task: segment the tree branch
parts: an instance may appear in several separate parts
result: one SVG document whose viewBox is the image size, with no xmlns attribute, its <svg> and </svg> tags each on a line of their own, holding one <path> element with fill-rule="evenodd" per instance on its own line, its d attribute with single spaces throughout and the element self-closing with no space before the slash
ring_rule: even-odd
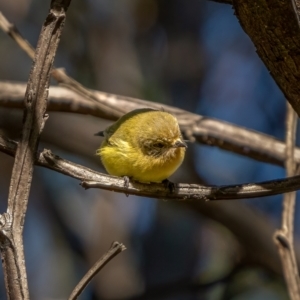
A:
<svg viewBox="0 0 300 300">
<path fill-rule="evenodd" d="M 45 150 L 40 154 L 36 164 L 77 179 L 81 181 L 84 188 L 99 188 L 126 194 L 176 201 L 184 201 L 195 202 L 200 201 L 233 200 L 262 197 L 280 194 L 293 191 L 300 189 L 300 176 L 255 183 L 251 183 L 223 186 L 207 186 L 196 184 L 189 184 L 181 183 L 175 184 L 175 190 L 172 192 L 169 191 L 168 187 L 163 184 L 145 184 L 137 182 L 130 182 L 128 187 L 124 187 L 124 178 L 103 174 L 61 158 L 53 153 L 49 150 Z M 8 154 L 14 156 L 16 146 L 16 142 L 12 141 L 0 136 L 0 151 Z"/>
<path fill-rule="evenodd" d="M 300 117 L 300 97 L 299 99 L 300 89 L 299 83 L 300 77 L 300 69 L 296 66 L 300 66 L 300 35 L 299 18 L 293 4 L 292 0 L 233 0 L 233 6 L 237 17 L 241 25 L 253 42 L 258 54 L 270 72 L 272 76 L 296 112 Z"/>
<path fill-rule="evenodd" d="M 290 297 L 293 300 L 300 299 L 300 286 L 299 275 L 295 253 L 293 236 L 294 232 L 294 218 L 295 210 L 296 192 L 292 192 L 284 194 L 282 218 L 282 224 L 281 229 L 276 231 L 274 237 L 282 261 L 283 271 Z M 293 176 L 295 173 L 296 167 L 295 169 L 294 153 L 296 133 L 297 117 L 295 112 L 289 103 L 287 104 L 286 131 L 286 164 L 287 176 Z"/>
<path fill-rule="evenodd" d="M 70 77 L 61 69 L 54 69 L 51 74 L 60 84 L 65 86 L 69 89 L 76 92 L 76 98 L 80 97 L 90 102 L 89 104 L 82 101 L 79 109 L 75 108 L 78 112 L 88 111 L 93 114 L 108 119 L 115 120 L 124 114 L 134 109 L 144 107 L 150 107 L 158 109 L 164 109 L 177 117 L 179 123 L 187 138 L 209 145 L 217 146 L 236 153 L 262 161 L 283 165 L 285 145 L 276 143 L 277 140 L 262 134 L 232 125 L 228 123 L 207 118 L 172 107 L 157 103 L 153 103 L 138 99 L 93 91 L 86 88 Z M 0 15 L 0 26 L 4 32 L 8 33 L 26 53 L 30 56 L 33 50 L 25 51 L 29 48 L 22 45 L 29 44 L 17 31 L 15 32 L 16 27 L 8 22 L 3 15 Z M 65 108 L 69 110 L 65 105 L 60 105 L 60 108 Z M 274 149 L 278 149 L 278 152 L 274 154 Z"/>
<path fill-rule="evenodd" d="M 21 139 L 17 147 L 9 191 L 7 212 L 1 218 L 1 226 L 0 230 L 1 240 L 1 251 L 5 281 L 8 299 L 29 299 L 29 296 L 23 246 L 23 239 L 22 235 L 28 199 L 32 178 L 33 168 L 35 161 L 38 144 L 39 135 L 43 129 L 47 116 L 45 115 L 47 103 L 47 99 L 50 76 L 50 72 L 65 19 L 65 11 L 69 4 L 70 0 L 52 0 L 50 11 L 42 28 L 37 47 L 33 64 L 28 81 L 25 97 L 25 105 L 23 127 Z"/>
<path fill-rule="evenodd" d="M 72 292 L 69 298 L 69 300 L 73 300 L 77 299 L 82 292 L 88 284 L 98 273 L 104 266 L 116 256 L 123 251 L 127 249 L 126 248 L 123 244 L 116 241 L 114 242 L 113 242 L 110 248 L 107 253 L 104 254 L 92 267 L 85 275 L 80 281 Z"/>
<path fill-rule="evenodd" d="M 79 83 L 65 74 L 62 69 L 57 69 L 52 71 L 52 76 L 60 83 L 68 87 L 86 100 L 93 100 L 96 113 L 100 116 L 105 118 L 114 120 L 129 111 L 139 107 L 143 107 L 147 106 L 159 109 L 164 108 L 175 115 L 179 120 L 181 127 L 191 139 L 195 138 L 199 142 L 220 147 L 233 152 L 266 162 L 274 163 L 282 165 L 285 146 L 278 143 L 275 145 L 276 140 L 267 139 L 267 143 L 263 140 L 266 135 L 259 135 L 254 131 L 248 131 L 244 129 L 237 130 L 235 126 L 227 123 L 205 118 L 187 112 L 182 110 L 159 104 L 151 103 L 137 99 L 92 91 L 85 88 Z M 277 5 L 281 5 L 285 8 L 284 12 L 288 14 L 287 16 L 279 16 L 281 23 L 277 24 L 276 17 L 270 28 L 266 25 L 259 27 L 261 23 L 256 24 L 252 29 L 252 21 L 256 18 L 260 18 L 264 19 L 266 15 L 265 11 L 266 5 L 265 0 L 248 0 L 243 4 L 244 0 L 235 0 L 234 5 L 241 23 L 246 31 L 249 25 L 249 31 L 253 32 L 254 36 L 261 31 L 265 34 L 272 33 L 277 26 L 283 34 L 282 38 L 284 43 L 289 43 L 289 47 L 294 47 L 300 40 L 298 24 L 296 29 L 293 20 L 295 17 L 295 11 L 289 7 L 288 0 L 281 1 L 277 0 L 271 0 Z M 294 56 L 298 59 L 297 52 L 293 51 L 288 52 L 281 44 L 281 40 L 276 40 L 278 48 L 282 49 L 269 57 L 266 53 L 266 65 L 274 63 L 273 69 L 276 70 L 272 74 L 276 81 L 283 82 L 280 86 L 286 93 L 291 94 L 288 99 L 299 114 L 300 108 L 300 101 L 298 104 L 298 79 L 294 73 L 297 68 L 293 68 L 289 70 L 294 64 Z M 14 25 L 10 23 L 0 14 L 0 27 L 14 39 L 19 44 L 21 48 L 26 50 L 29 43 L 21 37 Z M 291 37 L 291 42 L 285 40 L 286 25 L 291 18 L 290 27 L 295 29 L 291 34 L 292 36 L 296 34 L 296 41 Z M 281 65 L 283 55 L 287 55 L 289 68 L 286 69 L 290 71 L 282 72 L 285 64 Z M 269 9 L 267 14 L 274 13 L 282 14 L 281 10 L 275 10 Z M 257 42 L 262 44 L 261 47 L 265 45 L 264 39 L 260 39 L 260 34 Z M 274 157 L 273 150 L 280 146 L 280 151 Z M 192 126 L 198 126 L 201 122 L 201 127 L 195 128 L 196 133 L 190 130 Z M 257 6 L 260 8 L 258 17 L 255 13 Z M 267 50 L 273 51 L 274 45 L 270 43 L 271 48 Z M 26 51 L 29 56 L 32 50 Z M 271 34 L 271 42 L 275 34 Z M 248 11 L 252 6 L 254 6 L 251 12 Z M 247 13 L 251 13 L 247 20 Z M 206 127 L 203 123 L 209 123 Z M 251 138 L 247 137 L 251 132 Z M 254 37 L 252 41 L 256 44 Z M 267 22 L 272 22 L 268 18 Z M 279 63 L 280 68 L 276 67 Z M 247 25 L 243 25 L 244 21 Z M 297 45 L 296 49 L 300 49 Z M 232 135 L 233 131 L 235 136 Z"/>
<path fill-rule="evenodd" d="M 274 245 L 269 238 L 273 232 L 273 228 L 266 219 L 255 211 L 249 208 L 241 202 L 237 203 L 232 201 L 224 203 L 223 201 L 207 203 L 206 201 L 195 201 L 189 202 L 185 202 L 187 207 L 198 213 L 216 221 L 224 225 L 235 235 L 237 239 L 243 246 L 251 262 L 257 263 L 278 274 L 282 272 L 279 259 L 278 254 Z M 41 154 L 36 164 L 57 171 L 80 180 L 84 179 L 85 174 L 90 175 L 91 171 L 93 175 L 96 172 L 83 167 L 82 166 L 81 176 L 73 170 L 74 165 L 70 163 L 67 168 L 70 171 L 62 170 L 47 162 Z M 16 142 L 12 141 L 0 136 L 0 151 L 12 156 L 14 156 L 16 146 Z M 109 176 L 104 175 L 104 179 L 109 180 Z M 173 202 L 182 206 L 183 202 Z M 121 180 L 119 184 L 123 185 L 123 180 Z M 73 176 L 73 172 L 75 172 L 75 177 Z"/>
<path fill-rule="evenodd" d="M 105 104 L 105 107 L 113 107 L 117 105 L 126 113 L 134 109 L 146 107 L 157 109 L 163 109 L 173 114 L 177 118 L 182 130 L 185 134 L 186 138 L 211 146 L 216 146 L 222 149 L 226 150 L 261 161 L 283 166 L 285 159 L 285 144 L 271 136 L 241 127 L 219 120 L 194 114 L 174 107 L 148 101 L 96 91 L 93 91 L 99 102 Z M 63 87 L 55 87 L 51 86 L 49 92 L 49 103 L 47 109 L 53 111 L 71 112 L 82 114 L 87 114 L 112 120 L 116 120 L 116 116 L 110 115 L 110 109 L 104 111 L 98 106 L 98 102 L 88 100 L 84 97 L 75 92 Z M 0 81 L 0 106 L 16 108 L 23 108 L 22 98 L 24 94 L 25 84 Z M 300 148 L 295 148 L 295 162 L 300 164 Z"/>
</svg>

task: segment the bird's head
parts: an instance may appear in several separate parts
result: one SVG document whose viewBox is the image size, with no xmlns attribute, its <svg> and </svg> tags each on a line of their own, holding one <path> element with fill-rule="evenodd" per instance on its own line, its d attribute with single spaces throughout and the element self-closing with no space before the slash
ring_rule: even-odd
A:
<svg viewBox="0 0 300 300">
<path fill-rule="evenodd" d="M 180 138 L 176 139 L 176 140 L 165 138 L 156 138 L 152 139 L 144 139 L 142 149 L 145 154 L 148 155 L 155 157 L 166 156 L 173 156 L 177 153 L 176 152 L 184 150 L 187 148 L 187 144 Z"/>
</svg>

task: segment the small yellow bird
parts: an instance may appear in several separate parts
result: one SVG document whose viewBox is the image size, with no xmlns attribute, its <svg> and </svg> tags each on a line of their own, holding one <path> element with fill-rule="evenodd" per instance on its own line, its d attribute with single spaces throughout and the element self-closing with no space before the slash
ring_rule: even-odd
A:
<svg viewBox="0 0 300 300">
<path fill-rule="evenodd" d="M 158 182 L 162 182 L 172 175 L 181 164 L 183 160 L 187 146 L 182 138 L 177 120 L 174 116 L 167 112 L 144 108 L 131 111 L 123 116 L 104 131 L 100 132 L 94 135 L 104 136 L 105 138 L 97 152 L 100 157 L 105 168 L 109 174 L 117 176 L 124 176 L 143 183 Z"/>
</svg>

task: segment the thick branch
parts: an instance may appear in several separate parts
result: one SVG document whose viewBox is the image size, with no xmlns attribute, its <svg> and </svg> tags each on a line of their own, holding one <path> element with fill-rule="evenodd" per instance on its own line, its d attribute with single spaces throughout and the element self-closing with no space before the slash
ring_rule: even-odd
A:
<svg viewBox="0 0 300 300">
<path fill-rule="evenodd" d="M 28 81 L 25 97 L 25 105 L 23 127 L 21 139 L 17 147 L 11 180 L 9 192 L 7 213 L 5 215 L 6 223 L 1 224 L 1 253 L 3 261 L 3 268 L 5 275 L 5 281 L 8 299 L 29 299 L 26 271 L 23 246 L 23 239 L 22 234 L 28 199 L 32 178 L 33 169 L 38 145 L 38 139 L 47 118 L 45 115 L 47 103 L 47 99 L 50 76 L 50 72 L 59 40 L 65 17 L 65 10 L 69 4 L 70 0 L 63 1 L 59 0 L 52 0 L 49 14 L 42 28 L 37 47 L 33 64 Z"/>
<path fill-rule="evenodd" d="M 258 54 L 270 72 L 276 82 L 296 112 L 300 117 L 300 87 L 299 83 L 300 77 L 300 70 L 298 67 L 300 64 L 300 30 L 298 18 L 292 0 L 233 0 L 234 7 L 237 17 L 246 33 L 248 34 L 255 46 Z"/>
<path fill-rule="evenodd" d="M 136 108 L 149 107 L 157 109 L 163 109 L 170 112 L 177 117 L 179 123 L 187 138 L 191 139 L 210 146 L 216 146 L 226 150 L 258 160 L 283 166 L 285 159 L 285 144 L 282 142 L 268 135 L 244 128 L 222 121 L 198 115 L 173 107 L 138 99 L 110 94 L 97 91 L 93 91 L 99 102 L 105 104 L 105 107 L 113 107 L 117 105 L 125 113 Z M 59 111 L 93 115 L 97 117 L 103 117 L 108 119 L 115 120 L 116 116 L 110 115 L 110 108 L 103 112 L 102 107 L 99 107 L 97 102 L 86 100 L 86 98 L 66 88 L 60 87 L 50 87 L 49 94 L 49 104 L 47 109 L 53 111 Z M 23 108 L 22 98 L 25 90 L 25 85 L 20 83 L 0 82 L 0 106 L 16 108 Z M 300 148 L 295 148 L 295 159 L 296 163 L 300 164 Z"/>
</svg>

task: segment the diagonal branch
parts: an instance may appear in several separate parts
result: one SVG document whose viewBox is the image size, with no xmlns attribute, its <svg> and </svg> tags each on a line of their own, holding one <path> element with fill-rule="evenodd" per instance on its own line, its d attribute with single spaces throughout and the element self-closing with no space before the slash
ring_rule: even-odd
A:
<svg viewBox="0 0 300 300">
<path fill-rule="evenodd" d="M 300 77 L 300 69 L 296 66 L 300 66 L 300 56 L 299 52 L 300 44 L 300 36 L 299 17 L 298 12 L 295 8 L 295 2 L 300 2 L 297 0 L 233 0 L 233 6 L 237 17 L 242 27 L 251 39 L 256 49 L 257 53 L 264 63 L 272 76 L 284 94 L 287 99 L 300 117 L 300 97 L 299 99 L 300 89 L 299 83 Z"/>
<path fill-rule="evenodd" d="M 2 257 L 6 289 L 8 299 L 29 299 L 24 253 L 23 238 L 22 236 L 25 216 L 27 208 L 28 198 L 31 185 L 33 169 L 35 162 L 39 136 L 44 126 L 47 116 L 45 115 L 47 103 L 48 90 L 50 78 L 50 69 L 51 69 L 65 19 L 65 12 L 71 0 L 52 0 L 50 11 L 42 28 L 28 82 L 24 101 L 25 103 L 23 127 L 21 139 L 16 149 L 15 160 L 12 173 L 9 191 L 7 213 L 3 214 L 1 218 L 2 221 L 0 230 L 1 242 L 0 248 Z"/>
<path fill-rule="evenodd" d="M 283 166 L 285 159 L 285 144 L 277 139 L 268 135 L 241 127 L 219 120 L 191 113 L 174 107 L 138 99 L 101 92 L 97 91 L 93 91 L 99 102 L 90 101 L 81 95 L 63 87 L 55 87 L 51 86 L 49 92 L 49 103 L 47 109 L 51 111 L 57 111 L 70 112 L 82 114 L 88 114 L 99 117 L 115 120 L 114 116 L 109 114 L 110 110 L 103 111 L 102 107 L 98 107 L 98 102 L 104 103 L 106 107 L 112 107 L 116 105 L 121 108 L 125 113 L 137 108 L 150 107 L 156 109 L 163 109 L 173 114 L 178 120 L 182 130 L 185 134 L 186 138 L 211 146 L 216 146 L 222 149 L 229 151 L 261 161 Z M 15 108 L 22 108 L 25 85 L 20 83 L 4 82 L 0 82 L 0 106 Z M 300 148 L 295 148 L 295 162 L 300 164 Z"/>
<path fill-rule="evenodd" d="M 88 108 L 85 113 L 91 112 L 95 115 L 109 119 L 114 120 L 131 110 L 142 107 L 150 107 L 158 109 L 162 108 L 176 116 L 182 129 L 188 139 L 195 140 L 201 143 L 220 147 L 224 149 L 262 161 L 283 165 L 285 145 L 274 145 L 275 139 L 270 138 L 266 135 L 258 134 L 257 132 L 238 127 L 228 123 L 207 118 L 172 107 L 157 103 L 153 103 L 138 99 L 93 91 L 86 88 L 70 77 L 61 69 L 54 69 L 51 74 L 60 84 L 66 86 L 70 91 L 74 91 L 77 98 L 80 97 L 85 100 L 90 102 L 90 104 L 85 103 L 84 108 Z M 20 35 L 15 26 L 7 21 L 4 16 L 0 14 L 0 28 L 11 36 L 22 49 L 30 56 L 32 56 L 33 48 L 28 47 L 29 43 Z M 278 148 L 281 155 L 274 155 L 274 150 Z M 82 105 L 80 105 L 81 109 L 77 109 L 77 112 L 82 111 Z M 89 108 L 93 105 L 93 110 Z"/>
<path fill-rule="evenodd" d="M 88 284 L 98 273 L 104 266 L 120 253 L 125 250 L 126 250 L 126 248 L 123 244 L 116 241 L 114 242 L 113 242 L 110 248 L 92 267 L 85 275 L 80 281 L 72 292 L 69 298 L 69 300 L 74 300 L 78 298 L 78 297 L 82 292 Z"/>
</svg>

